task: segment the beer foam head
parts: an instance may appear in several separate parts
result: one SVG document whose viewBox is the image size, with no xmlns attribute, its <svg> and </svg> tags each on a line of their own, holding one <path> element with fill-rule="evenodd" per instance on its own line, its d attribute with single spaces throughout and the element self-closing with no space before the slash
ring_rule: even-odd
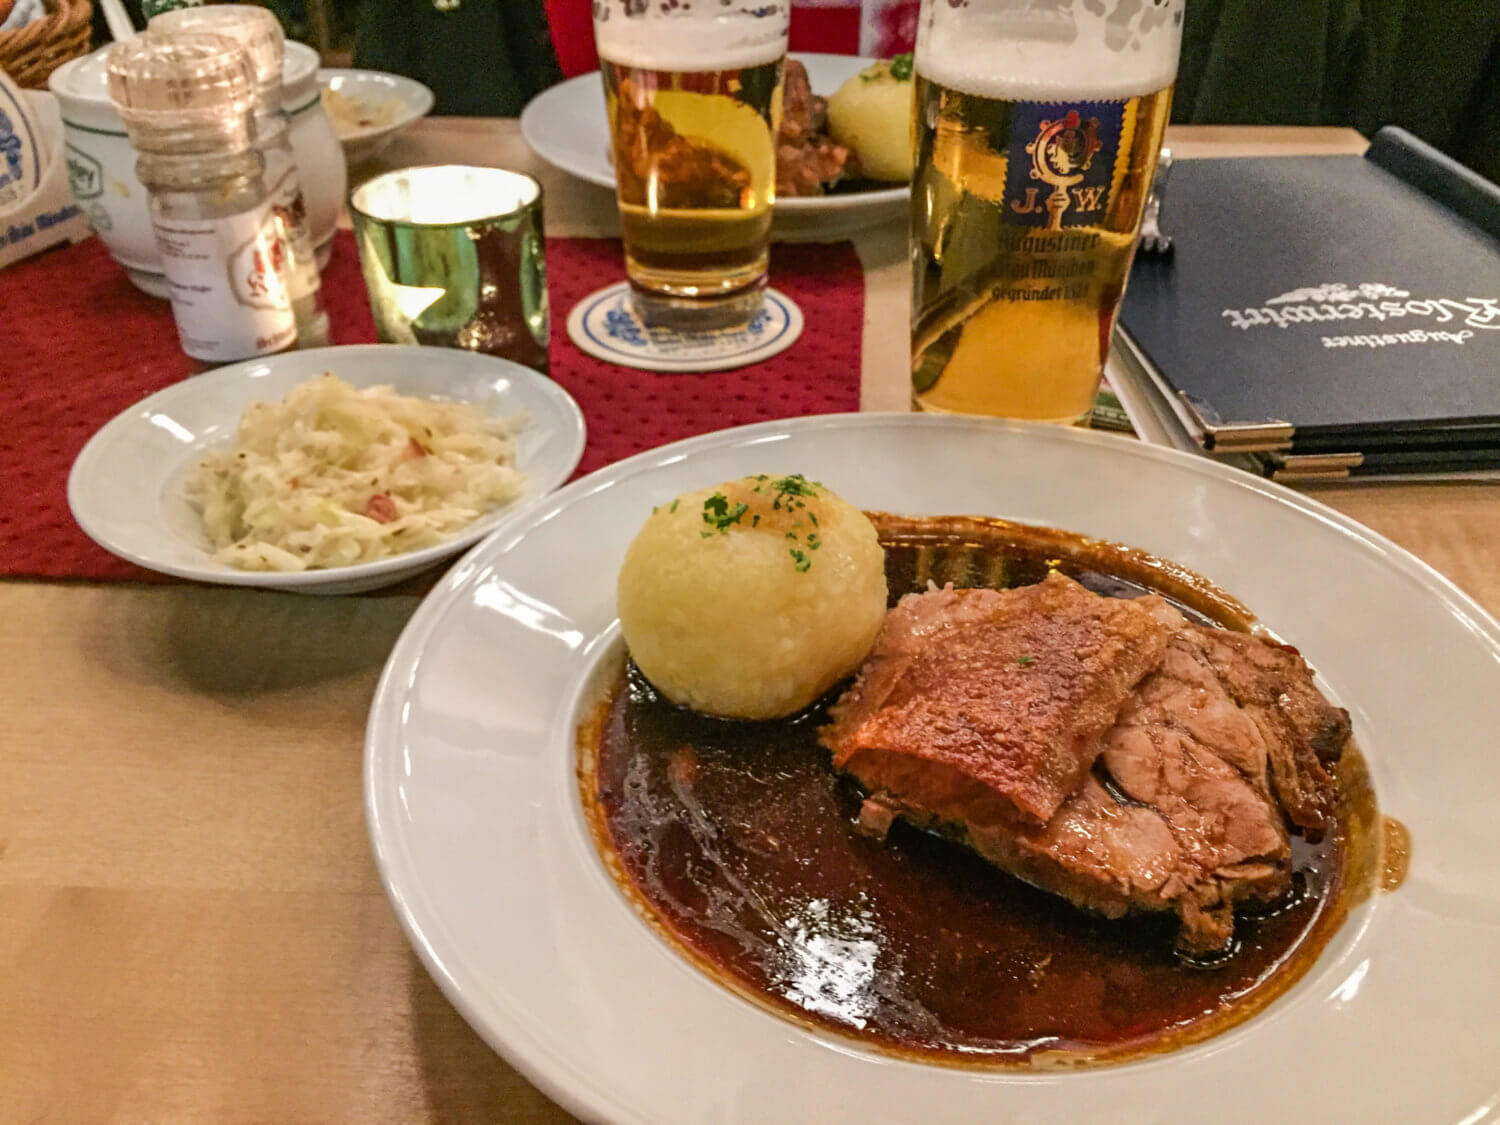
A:
<svg viewBox="0 0 1500 1125">
<path fill-rule="evenodd" d="M 706 71 L 739 69 L 778 61 L 786 52 L 788 29 L 787 3 L 764 3 L 752 9 L 679 9 L 664 11 L 653 5 L 638 14 L 626 15 L 621 5 L 610 3 L 604 17 L 594 21 L 597 50 L 601 58 L 618 65 L 664 71 Z"/>
<path fill-rule="evenodd" d="M 1154 92 L 1171 84 L 1176 77 L 1183 0 L 970 0 L 959 8 L 938 1 L 924 6 L 916 47 L 916 70 L 929 80 L 969 94 L 996 99 L 1039 101 L 1117 100 Z"/>
</svg>

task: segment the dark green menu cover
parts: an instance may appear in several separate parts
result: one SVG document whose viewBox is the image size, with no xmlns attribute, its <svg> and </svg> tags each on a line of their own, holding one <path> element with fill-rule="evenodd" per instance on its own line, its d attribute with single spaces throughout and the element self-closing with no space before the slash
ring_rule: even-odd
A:
<svg viewBox="0 0 1500 1125">
<path fill-rule="evenodd" d="M 1183 161 L 1175 167 L 1163 204 L 1162 224 L 1175 238 L 1171 257 L 1137 256 L 1119 322 L 1162 389 L 1176 396 L 1206 450 L 1217 452 L 1277 451 L 1285 457 L 1342 458 L 1350 469 L 1425 472 L 1500 465 L 1500 190 L 1398 129 L 1381 132 L 1365 156 L 1250 158 Z"/>
</svg>

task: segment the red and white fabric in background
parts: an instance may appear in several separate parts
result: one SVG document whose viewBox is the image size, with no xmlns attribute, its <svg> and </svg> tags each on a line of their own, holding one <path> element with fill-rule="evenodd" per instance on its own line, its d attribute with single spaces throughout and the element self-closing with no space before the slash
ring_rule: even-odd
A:
<svg viewBox="0 0 1500 1125">
<path fill-rule="evenodd" d="M 792 0 L 790 49 L 794 51 L 845 54 L 884 58 L 913 50 L 920 0 Z"/>
<path fill-rule="evenodd" d="M 885 58 L 913 50 L 920 0 L 792 0 L 789 47 L 794 51 L 852 55 Z M 543 0 L 558 61 L 564 76 L 570 78 L 598 68 L 589 0 Z"/>
</svg>

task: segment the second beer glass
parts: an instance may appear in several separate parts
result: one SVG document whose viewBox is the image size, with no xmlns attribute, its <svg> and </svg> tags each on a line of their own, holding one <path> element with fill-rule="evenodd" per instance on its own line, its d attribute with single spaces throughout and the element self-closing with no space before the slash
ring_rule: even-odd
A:
<svg viewBox="0 0 1500 1125">
<path fill-rule="evenodd" d="M 788 27 L 789 0 L 763 0 L 750 4 L 594 0 L 594 25 L 605 90 L 626 262 L 638 314 L 646 324 L 709 330 L 748 322 L 760 307 L 766 276 L 775 185 L 775 146 Z"/>
<path fill-rule="evenodd" d="M 1182 0 L 1131 3 L 1082 0 L 924 0 L 916 48 L 916 165 L 913 182 L 913 401 L 917 409 L 1074 423 L 1087 420 L 1094 402 L 1169 112 L 1180 39 Z"/>
</svg>

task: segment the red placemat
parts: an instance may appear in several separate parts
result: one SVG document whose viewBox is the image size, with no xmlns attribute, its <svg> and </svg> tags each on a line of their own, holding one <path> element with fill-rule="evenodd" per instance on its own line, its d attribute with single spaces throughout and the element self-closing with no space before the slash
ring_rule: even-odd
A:
<svg viewBox="0 0 1500 1125">
<path fill-rule="evenodd" d="M 801 307 L 806 323 L 803 335 L 787 350 L 768 360 L 739 369 L 702 375 L 662 374 L 612 365 L 584 354 L 567 338 L 566 314 L 588 294 L 624 276 L 623 256 L 618 240 L 549 240 L 547 260 L 552 314 L 551 375 L 580 403 L 589 427 L 589 440 L 578 472 L 590 472 L 631 454 L 698 434 L 749 423 L 804 415 L 858 410 L 863 318 L 863 271 L 851 244 L 783 244 L 773 248 L 772 273 L 774 285 Z"/>
<path fill-rule="evenodd" d="M 109 419 L 148 395 L 200 370 L 179 348 L 169 305 L 136 291 L 96 238 L 0 271 L 0 309 L 12 331 L 0 368 L 0 575 L 98 580 L 177 581 L 118 560 L 89 541 L 72 519 L 65 497 L 70 464 L 91 435 Z M 863 308 L 863 272 L 851 245 L 780 244 L 773 251 L 773 283 L 801 307 L 809 328 L 788 351 L 749 368 L 706 375 L 656 374 L 614 366 L 584 355 L 566 338 L 565 315 L 583 296 L 623 276 L 623 258 L 616 240 L 550 239 L 547 252 L 552 319 L 551 376 L 579 401 L 588 424 L 588 440 L 579 473 L 591 471 L 642 450 L 705 432 L 763 420 L 858 409 Z M 340 231 L 322 281 L 335 344 L 373 343 L 375 336 L 352 236 Z"/>
</svg>

